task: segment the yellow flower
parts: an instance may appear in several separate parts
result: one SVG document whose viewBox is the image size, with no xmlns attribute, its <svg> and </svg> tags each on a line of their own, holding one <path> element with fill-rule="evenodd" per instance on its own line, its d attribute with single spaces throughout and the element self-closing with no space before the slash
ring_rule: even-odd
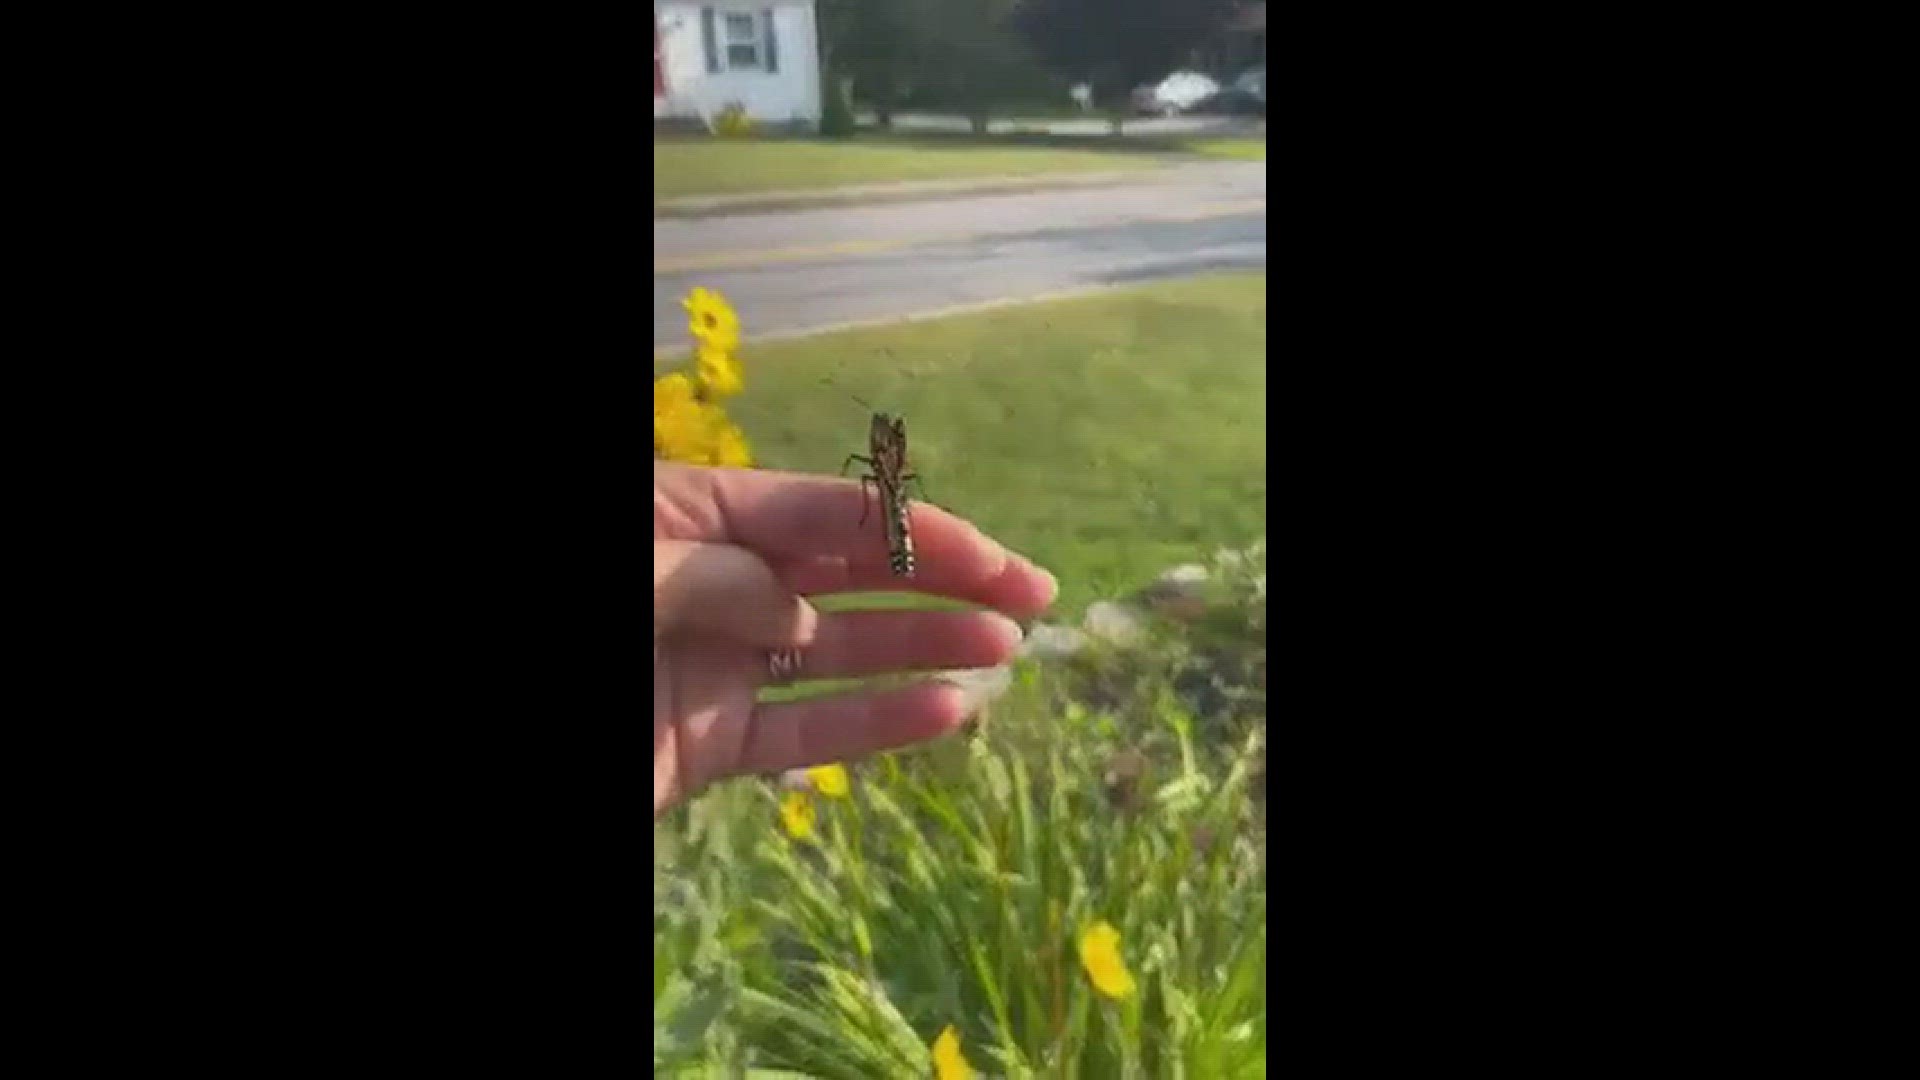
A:
<svg viewBox="0 0 1920 1080">
<path fill-rule="evenodd" d="M 697 343 L 729 352 L 739 344 L 739 319 L 722 296 L 716 292 L 698 287 L 693 289 L 682 305 L 690 315 L 689 329 Z"/>
<path fill-rule="evenodd" d="M 711 402 L 736 394 L 743 388 L 743 377 L 737 360 L 730 351 L 702 342 L 696 346 L 695 371 L 704 397 Z"/>
<path fill-rule="evenodd" d="M 685 460 L 685 454 L 698 444 L 701 437 L 698 430 L 703 423 L 692 380 L 684 374 L 674 373 L 654 381 L 654 442 L 656 454 L 672 460 Z"/>
<path fill-rule="evenodd" d="M 1135 991 L 1135 984 L 1120 955 L 1120 935 L 1111 925 L 1099 920 L 1087 928 L 1081 936 L 1079 947 L 1082 963 L 1096 989 L 1110 998 L 1123 998 Z"/>
<path fill-rule="evenodd" d="M 697 460 L 704 438 L 702 431 L 703 422 L 697 414 L 690 411 L 683 411 L 656 418 L 654 426 L 654 448 L 656 457 L 665 460 L 691 463 Z"/>
<path fill-rule="evenodd" d="M 696 287 L 682 303 L 690 315 L 690 326 L 697 342 L 691 372 L 674 372 L 654 381 L 655 458 L 700 465 L 751 467 L 752 452 L 743 433 L 717 404 L 722 399 L 738 393 L 744 386 L 743 372 L 733 352 L 739 342 L 739 323 L 736 315 L 720 294 Z"/>
<path fill-rule="evenodd" d="M 788 833 L 796 840 L 806 840 L 812 837 L 815 818 L 815 812 L 810 798 L 804 791 L 791 791 L 783 798 L 780 809 L 782 822 Z"/>
<path fill-rule="evenodd" d="M 690 403 L 656 414 L 654 424 L 654 444 L 656 456 L 667 460 L 698 464 L 705 463 L 713 440 L 711 419 L 697 403 Z"/>
<path fill-rule="evenodd" d="M 843 798 L 847 796 L 850 789 L 848 773 L 840 764 L 831 764 L 808 769 L 807 774 L 814 787 L 820 794 L 835 798 Z"/>
<path fill-rule="evenodd" d="M 743 468 L 751 466 L 752 460 L 750 449 L 741 430 L 716 409 L 711 410 L 718 422 L 713 430 L 707 463 L 712 465 Z"/>
<path fill-rule="evenodd" d="M 952 1025 L 947 1025 L 933 1043 L 932 1052 L 937 1080 L 969 1080 L 975 1074 L 961 1052 L 958 1034 Z"/>
<path fill-rule="evenodd" d="M 656 458 L 690 464 L 747 467 L 752 465 L 751 451 L 743 434 L 717 405 L 702 402 L 691 396 L 691 381 L 683 374 L 675 373 L 655 382 L 654 446 Z"/>
<path fill-rule="evenodd" d="M 691 378 L 684 373 L 674 372 L 657 379 L 654 384 L 654 413 L 656 418 L 685 408 L 696 403 L 696 388 Z"/>
</svg>

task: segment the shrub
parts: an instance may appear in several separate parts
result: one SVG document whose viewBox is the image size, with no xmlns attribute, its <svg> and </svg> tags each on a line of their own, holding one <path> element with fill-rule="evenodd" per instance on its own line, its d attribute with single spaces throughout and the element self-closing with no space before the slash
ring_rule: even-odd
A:
<svg viewBox="0 0 1920 1080">
<path fill-rule="evenodd" d="M 728 138 L 744 138 L 753 134 L 755 127 L 754 121 L 748 114 L 744 106 L 738 102 L 731 102 L 720 111 L 715 120 L 714 129 L 716 135 Z"/>
</svg>

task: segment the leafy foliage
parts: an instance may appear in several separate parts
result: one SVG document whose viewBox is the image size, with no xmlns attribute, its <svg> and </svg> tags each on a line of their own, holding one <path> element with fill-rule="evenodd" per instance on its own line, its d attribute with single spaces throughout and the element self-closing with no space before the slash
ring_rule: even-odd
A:
<svg viewBox="0 0 1920 1080">
<path fill-rule="evenodd" d="M 1196 51 L 1220 37 L 1236 21 L 1243 0 L 1025 0 L 1016 21 L 1040 57 L 1070 77 L 1089 81 L 1098 100 L 1115 109 L 1123 107 L 1130 89 L 1163 77 L 1192 58 Z"/>
<path fill-rule="evenodd" d="M 1018 104 L 1061 103 L 1066 100 L 1065 84 L 1039 64 L 1013 22 L 1019 0 L 823 0 L 819 8 L 824 64 L 832 84 L 847 76 L 854 80 L 856 97 L 875 109 L 884 126 L 895 109 L 906 107 L 958 112 L 973 119 L 976 130 L 984 130 L 989 115 Z"/>
<path fill-rule="evenodd" d="M 776 826 L 778 794 L 769 784 L 737 783 L 712 790 L 655 826 L 656 1070 L 703 1066 L 727 1076 L 755 1068 L 787 1069 L 817 1077 L 926 1076 L 937 1036 L 951 1025 L 978 1069 L 1003 1076 L 1260 1076 L 1265 1066 L 1265 814 L 1253 795 L 1264 757 L 1264 723 L 1209 729 L 1162 682 L 1141 685 L 1140 696 L 1097 710 L 1074 699 L 1076 680 L 1062 671 L 1022 665 L 1013 688 L 967 735 L 854 765 L 846 797 L 820 799 L 818 831 L 798 842 Z M 1117 949 L 1133 987 L 1118 1000 L 1096 988 L 1090 936 Z M 1147 660 L 1147 670 L 1168 671 L 1172 659 Z"/>
</svg>

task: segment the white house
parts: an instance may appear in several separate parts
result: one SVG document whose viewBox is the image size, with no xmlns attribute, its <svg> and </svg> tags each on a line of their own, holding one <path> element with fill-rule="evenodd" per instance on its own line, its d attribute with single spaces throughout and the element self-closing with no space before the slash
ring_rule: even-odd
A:
<svg viewBox="0 0 1920 1080">
<path fill-rule="evenodd" d="M 822 103 L 814 0 L 654 0 L 654 117 L 711 118 L 735 101 L 758 123 L 819 126 Z"/>
</svg>

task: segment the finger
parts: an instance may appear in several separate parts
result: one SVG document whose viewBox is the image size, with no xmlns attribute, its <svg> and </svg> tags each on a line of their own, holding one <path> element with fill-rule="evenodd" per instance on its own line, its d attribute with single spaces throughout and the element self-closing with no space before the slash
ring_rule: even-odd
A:
<svg viewBox="0 0 1920 1080">
<path fill-rule="evenodd" d="M 821 558 L 843 558 L 856 567 L 886 567 L 889 553 L 879 507 L 869 505 L 858 481 L 764 470 L 714 469 L 655 462 L 655 528 L 657 537 L 741 545 L 773 563 Z M 927 503 L 911 503 L 908 518 L 919 563 L 938 567 L 954 581 L 988 581 L 1001 574 L 1008 556 L 1004 549 L 967 521 Z"/>
<path fill-rule="evenodd" d="M 761 648 L 779 649 L 805 646 L 811 641 L 820 617 L 811 604 L 780 583 L 771 569 L 752 553 L 729 545 L 668 541 L 654 541 L 654 632 L 656 640 L 667 634 L 695 632 Z"/>
<path fill-rule="evenodd" d="M 906 590 L 981 605 L 1018 619 L 1034 617 L 1049 608 L 1058 593 L 1057 581 L 1050 573 L 1017 554 L 1010 553 L 999 574 L 990 578 L 956 578 L 938 564 L 922 563 L 913 578 L 900 578 L 884 567 L 851 566 L 845 560 L 813 560 L 781 564 L 775 569 L 784 586 L 805 596 L 849 592 Z"/>
<path fill-rule="evenodd" d="M 1011 661 L 1023 636 L 1016 622 L 992 612 L 910 611 L 858 611 L 823 614 L 813 644 L 802 654 L 799 672 L 785 672 L 789 676 L 812 678 L 836 678 L 899 672 L 993 667 Z"/>
<path fill-rule="evenodd" d="M 961 725 L 967 717 L 966 696 L 960 688 L 944 682 L 929 682 L 898 689 L 850 693 L 756 707 L 737 768 L 742 773 L 762 773 L 849 760 L 943 735 Z"/>
</svg>

